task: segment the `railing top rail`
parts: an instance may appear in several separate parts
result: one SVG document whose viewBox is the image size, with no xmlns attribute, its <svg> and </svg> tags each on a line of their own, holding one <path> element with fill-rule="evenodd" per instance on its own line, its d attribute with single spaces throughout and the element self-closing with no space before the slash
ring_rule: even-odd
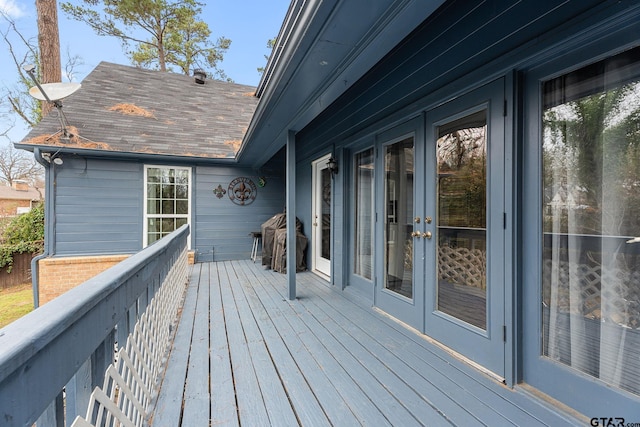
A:
<svg viewBox="0 0 640 427">
<path fill-rule="evenodd" d="M 184 225 L 173 233 L 57 298 L 0 330 L 0 410 L 10 400 L 14 402 L 24 399 L 40 399 L 47 404 L 56 394 L 126 314 L 128 310 L 145 291 L 149 282 L 160 279 L 160 274 L 165 274 L 185 247 L 189 229 L 188 225 Z M 21 385 L 17 391 L 17 384 Z"/>
</svg>

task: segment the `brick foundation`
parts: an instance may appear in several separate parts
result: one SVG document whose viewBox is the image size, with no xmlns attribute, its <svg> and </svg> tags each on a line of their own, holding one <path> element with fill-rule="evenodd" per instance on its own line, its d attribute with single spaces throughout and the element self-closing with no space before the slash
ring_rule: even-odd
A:
<svg viewBox="0 0 640 427">
<path fill-rule="evenodd" d="M 115 265 L 131 255 L 126 254 L 124 255 L 112 255 L 84 256 L 57 258 L 47 258 L 43 259 L 38 262 L 39 283 L 39 304 L 42 305 Z M 189 265 L 194 263 L 194 251 L 189 251 L 188 256 Z"/>
<path fill-rule="evenodd" d="M 100 256 L 86 256 L 55 258 L 47 258 L 43 259 L 38 262 L 39 281 L 39 304 L 42 305 L 113 266 L 130 256 L 131 255 L 104 255 Z"/>
</svg>

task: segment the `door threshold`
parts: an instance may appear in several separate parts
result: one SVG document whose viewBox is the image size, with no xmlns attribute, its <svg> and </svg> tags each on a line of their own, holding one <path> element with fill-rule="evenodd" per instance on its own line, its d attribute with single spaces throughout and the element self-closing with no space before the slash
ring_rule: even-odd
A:
<svg viewBox="0 0 640 427">
<path fill-rule="evenodd" d="M 494 380 L 502 384 L 506 385 L 506 381 L 504 377 L 490 370 L 476 362 L 450 348 L 438 341 L 432 338 L 427 335 L 422 334 L 423 339 L 432 344 L 438 347 L 449 354 L 452 357 L 470 366 L 476 370 L 480 372 Z"/>
<path fill-rule="evenodd" d="M 327 282 L 331 282 L 331 277 L 325 273 L 315 269 L 311 271 L 321 278 L 327 281 Z"/>
</svg>

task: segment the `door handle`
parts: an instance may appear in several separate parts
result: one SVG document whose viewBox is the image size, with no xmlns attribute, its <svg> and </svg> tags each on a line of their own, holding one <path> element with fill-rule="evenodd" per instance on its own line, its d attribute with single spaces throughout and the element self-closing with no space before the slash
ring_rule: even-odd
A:
<svg viewBox="0 0 640 427">
<path fill-rule="evenodd" d="M 411 234 L 412 237 L 420 238 L 421 237 L 421 233 L 418 231 L 413 231 Z"/>
<path fill-rule="evenodd" d="M 422 237 L 423 237 L 427 239 L 431 239 L 432 237 L 432 233 L 429 231 L 422 233 Z"/>
</svg>

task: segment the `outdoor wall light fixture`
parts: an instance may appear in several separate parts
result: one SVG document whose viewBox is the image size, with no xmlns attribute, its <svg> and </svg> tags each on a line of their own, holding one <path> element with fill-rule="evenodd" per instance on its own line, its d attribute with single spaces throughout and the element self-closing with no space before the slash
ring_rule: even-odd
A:
<svg viewBox="0 0 640 427">
<path fill-rule="evenodd" d="M 331 173 L 332 177 L 333 177 L 338 174 L 338 164 L 336 159 L 332 156 L 331 155 L 327 161 L 327 167 Z"/>
<path fill-rule="evenodd" d="M 53 163 L 57 165 L 61 165 L 64 163 L 62 158 L 60 157 L 59 156 L 58 152 L 57 152 L 53 154 L 49 153 L 42 153 L 41 156 L 43 159 L 49 163 Z"/>
</svg>

